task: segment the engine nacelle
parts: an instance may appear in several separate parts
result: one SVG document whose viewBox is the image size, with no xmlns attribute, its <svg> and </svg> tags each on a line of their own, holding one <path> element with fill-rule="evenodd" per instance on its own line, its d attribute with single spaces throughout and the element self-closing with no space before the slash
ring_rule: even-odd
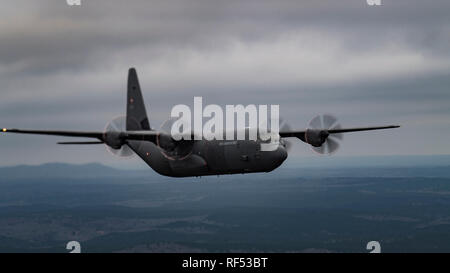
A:
<svg viewBox="0 0 450 273">
<path fill-rule="evenodd" d="M 176 148 L 176 143 L 171 136 L 171 135 L 163 133 L 160 133 L 157 138 L 157 145 L 160 147 L 164 150 L 171 151 Z"/>
<path fill-rule="evenodd" d="M 177 141 L 173 139 L 171 135 L 162 133 L 157 136 L 157 144 L 163 151 L 164 155 L 168 158 L 172 160 L 179 160 L 184 159 L 191 154 L 194 146 L 194 141 L 186 140 L 181 140 Z"/>
<path fill-rule="evenodd" d="M 305 142 L 315 147 L 319 147 L 323 145 L 327 139 L 329 135 L 329 134 L 326 130 L 308 129 L 307 129 L 305 133 Z"/>
<path fill-rule="evenodd" d="M 105 143 L 105 144 L 114 149 L 120 149 L 124 143 L 124 142 L 121 136 L 122 136 L 122 133 L 121 132 L 109 131 L 110 132 L 105 132 L 103 136 L 103 140 Z"/>
</svg>

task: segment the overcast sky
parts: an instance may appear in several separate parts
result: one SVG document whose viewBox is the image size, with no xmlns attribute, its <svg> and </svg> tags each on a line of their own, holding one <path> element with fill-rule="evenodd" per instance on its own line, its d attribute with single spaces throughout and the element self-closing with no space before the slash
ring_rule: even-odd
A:
<svg viewBox="0 0 450 273">
<path fill-rule="evenodd" d="M 337 155 L 373 155 L 450 154 L 450 1 L 384 0 L 381 7 L 368 6 L 365 0 L 256 1 L 193 1 L 185 0 L 143 1 L 82 0 L 81 7 L 69 7 L 64 0 L 0 0 L 0 127 L 44 129 L 102 130 L 110 119 L 125 113 L 126 80 L 128 67 L 137 67 L 152 127 L 158 128 L 169 114 L 172 106 L 182 103 L 193 105 L 193 96 L 203 96 L 204 104 L 279 104 L 282 116 L 295 128 L 305 128 L 309 120 L 319 113 L 331 113 L 338 116 L 343 126 L 365 126 L 401 123 L 402 128 L 397 130 L 347 134 Z M 33 164 L 48 162 L 100 162 L 113 165 L 130 164 L 111 156 L 103 146 L 71 147 L 54 145 L 62 137 L 0 135 L 0 165 Z M 299 140 L 291 155 L 310 156 L 314 153 Z M 131 164 L 140 164 L 138 159 L 132 159 Z"/>
</svg>

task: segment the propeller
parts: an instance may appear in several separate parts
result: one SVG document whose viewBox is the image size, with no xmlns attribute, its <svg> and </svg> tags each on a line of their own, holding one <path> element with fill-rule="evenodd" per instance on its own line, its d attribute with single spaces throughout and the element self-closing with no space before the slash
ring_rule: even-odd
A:
<svg viewBox="0 0 450 273">
<path fill-rule="evenodd" d="M 311 144 L 311 148 L 316 152 L 320 154 L 332 154 L 336 152 L 339 148 L 340 144 L 339 143 L 343 138 L 343 133 L 335 134 L 329 134 L 327 130 L 335 129 L 339 129 L 342 127 L 338 122 L 337 118 L 330 114 L 325 114 L 323 115 L 317 115 L 309 122 L 307 130 L 305 135 L 307 142 Z M 310 141 L 309 142 L 308 137 L 311 138 L 316 138 Z"/>
<path fill-rule="evenodd" d="M 289 131 L 291 130 L 291 126 L 282 118 L 280 118 L 279 121 L 279 131 Z M 286 139 L 280 138 L 279 141 L 281 145 L 285 147 L 285 149 L 289 152 L 291 149 L 293 145 L 294 144 L 290 141 Z M 271 121 L 270 119 L 266 121 L 268 123 L 264 122 L 259 125 L 260 129 L 266 126 L 266 128 L 269 132 L 271 128 Z"/>
<path fill-rule="evenodd" d="M 280 139 L 280 143 L 285 147 L 286 151 L 290 152 L 293 146 L 293 143 L 290 141 L 286 139 Z M 282 118 L 280 118 L 280 131 L 289 131 L 291 130 L 291 126 Z"/>
<path fill-rule="evenodd" d="M 120 140 L 120 133 L 126 130 L 126 116 L 118 116 L 109 122 L 106 126 L 104 132 L 104 137 L 107 149 L 110 152 L 114 155 L 119 157 L 128 158 L 134 156 L 134 153 L 130 147 Z"/>
</svg>

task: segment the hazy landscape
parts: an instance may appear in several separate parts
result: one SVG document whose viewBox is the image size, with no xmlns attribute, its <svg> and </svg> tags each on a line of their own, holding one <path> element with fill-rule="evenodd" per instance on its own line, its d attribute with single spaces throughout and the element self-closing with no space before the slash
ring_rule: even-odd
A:
<svg viewBox="0 0 450 273">
<path fill-rule="evenodd" d="M 313 166 L 294 159 L 273 173 L 180 179 L 167 178 L 155 174 L 151 169 L 134 171 L 115 169 L 98 164 L 79 165 L 53 164 L 7 167 L 0 168 L 0 252 L 68 252 L 65 248 L 67 241 L 80 241 L 83 252 L 368 252 L 365 245 L 370 241 L 379 241 L 383 252 L 450 252 L 450 170 L 449 157 L 409 158 L 400 159 L 367 159 L 356 164 L 342 160 L 340 165 Z"/>
</svg>

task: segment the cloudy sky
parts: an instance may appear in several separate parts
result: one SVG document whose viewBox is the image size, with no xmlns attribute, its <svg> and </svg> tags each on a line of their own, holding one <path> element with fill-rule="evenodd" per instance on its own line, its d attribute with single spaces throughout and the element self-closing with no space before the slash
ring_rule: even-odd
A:
<svg viewBox="0 0 450 273">
<path fill-rule="evenodd" d="M 337 155 L 379 155 L 450 154 L 450 1 L 384 0 L 381 7 L 368 6 L 365 0 L 245 1 L 193 1 L 187 0 L 143 1 L 82 0 L 81 7 L 69 7 L 64 0 L 0 0 L 0 127 L 44 129 L 102 130 L 110 119 L 124 114 L 127 68 L 137 67 L 152 127 L 158 127 L 168 116 L 173 105 L 182 103 L 192 105 L 194 96 L 203 96 L 204 104 L 280 104 L 281 115 L 295 128 L 305 128 L 311 118 L 320 113 L 331 113 L 339 117 L 343 126 L 401 124 L 403 128 L 397 130 L 348 134 Z M 63 138 L 56 137 L 0 135 L 0 165 L 35 164 L 46 162 L 100 162 L 113 165 L 128 164 L 111 156 L 103 146 L 71 147 L 54 145 Z M 314 153 L 299 140 L 292 154 L 299 156 L 310 156 Z"/>
</svg>

